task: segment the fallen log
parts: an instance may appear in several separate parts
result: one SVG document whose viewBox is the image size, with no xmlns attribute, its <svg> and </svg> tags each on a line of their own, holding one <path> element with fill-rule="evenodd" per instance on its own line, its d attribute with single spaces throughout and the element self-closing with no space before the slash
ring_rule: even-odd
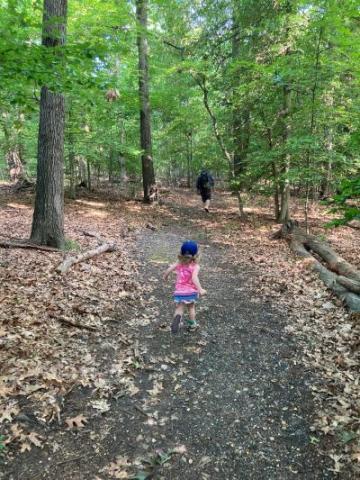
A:
<svg viewBox="0 0 360 480">
<path fill-rule="evenodd" d="M 73 265 L 89 259 L 107 251 L 111 252 L 116 250 L 116 244 L 105 243 L 94 249 L 85 252 L 74 257 L 70 257 L 66 259 L 55 269 L 57 272 L 62 274 L 67 272 L 71 267 Z"/>
<path fill-rule="evenodd" d="M 311 264 L 311 268 L 318 273 L 319 277 L 330 290 L 344 302 L 351 311 L 356 312 L 360 312 L 360 272 L 353 266 L 341 257 L 328 245 L 319 241 L 316 237 L 306 234 L 300 230 L 295 222 L 290 221 L 274 234 L 272 238 L 284 238 L 288 242 L 291 249 L 295 254 L 312 260 Z"/>
<path fill-rule="evenodd" d="M 43 245 L 32 243 L 27 240 L 15 239 L 5 240 L 7 239 L 0 239 L 0 247 L 7 248 L 15 248 L 34 249 L 44 251 L 54 252 L 58 253 L 62 253 L 62 251 L 56 248 L 44 245 Z"/>
</svg>

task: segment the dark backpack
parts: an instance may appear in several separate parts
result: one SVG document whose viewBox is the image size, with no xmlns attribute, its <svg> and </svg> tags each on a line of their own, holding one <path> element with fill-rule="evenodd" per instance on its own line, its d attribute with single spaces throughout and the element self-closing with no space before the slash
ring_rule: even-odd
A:
<svg viewBox="0 0 360 480">
<path fill-rule="evenodd" d="M 214 186 L 214 181 L 211 175 L 206 172 L 204 172 L 199 176 L 198 183 L 198 188 L 201 189 L 209 189 Z"/>
</svg>

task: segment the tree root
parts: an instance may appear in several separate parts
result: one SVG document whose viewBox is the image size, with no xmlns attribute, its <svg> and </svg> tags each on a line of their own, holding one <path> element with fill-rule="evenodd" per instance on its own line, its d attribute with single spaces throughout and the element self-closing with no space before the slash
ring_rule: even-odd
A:
<svg viewBox="0 0 360 480">
<path fill-rule="evenodd" d="M 0 239 L 0 247 L 9 248 L 15 248 L 34 249 L 38 250 L 51 252 L 62 253 L 59 249 L 52 247 L 44 245 L 42 245 L 30 242 L 29 240 L 13 239 L 8 240 L 4 239 Z"/>
</svg>

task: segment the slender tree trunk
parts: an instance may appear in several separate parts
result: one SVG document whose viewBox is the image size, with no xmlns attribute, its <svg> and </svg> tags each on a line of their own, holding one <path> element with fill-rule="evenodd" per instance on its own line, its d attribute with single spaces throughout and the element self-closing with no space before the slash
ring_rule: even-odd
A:
<svg viewBox="0 0 360 480">
<path fill-rule="evenodd" d="M 64 210 L 64 181 L 63 177 L 64 159 L 64 128 L 65 120 L 64 95 L 50 91 L 48 87 L 44 86 L 41 88 L 40 107 L 40 114 L 38 146 L 37 182 L 35 204 L 31 235 L 31 240 L 36 243 L 62 248 L 64 241 L 64 228 L 63 224 Z M 43 45 L 49 48 L 58 47 L 65 44 L 66 28 L 67 0 L 44 0 L 43 29 Z"/>
<path fill-rule="evenodd" d="M 250 112 L 239 105 L 237 101 L 235 91 L 239 84 L 239 73 L 234 74 L 233 85 L 233 118 L 232 122 L 233 140 L 233 172 L 232 176 L 240 184 L 236 185 L 239 210 L 241 218 L 245 218 L 244 205 L 241 193 L 242 187 L 239 177 L 245 170 L 245 165 L 250 137 Z M 239 3 L 237 0 L 233 0 L 232 7 L 232 11 L 233 29 L 234 33 L 232 39 L 232 58 L 235 63 L 240 57 L 240 35 L 239 12 Z"/>
<path fill-rule="evenodd" d="M 284 156 L 284 161 L 282 173 L 283 178 L 281 184 L 281 204 L 279 218 L 279 222 L 285 223 L 289 220 L 290 196 L 290 182 L 289 177 L 290 163 L 291 159 L 290 155 L 287 151 Z M 287 142 L 289 137 L 290 131 L 289 113 L 291 106 L 291 92 L 290 87 L 286 85 L 283 90 L 284 116 L 283 139 L 284 148 L 287 149 Z"/>
<path fill-rule="evenodd" d="M 22 147 L 21 142 L 19 137 L 13 138 L 12 137 L 9 130 L 5 124 L 3 126 L 6 152 L 5 157 L 8 168 L 9 175 L 11 182 L 26 180 L 26 176 L 22 152 Z"/>
<path fill-rule="evenodd" d="M 310 126 L 309 131 L 311 137 L 314 134 L 316 121 L 316 96 L 318 84 L 318 77 L 320 66 L 320 48 L 323 30 L 321 26 L 320 28 L 317 44 L 315 58 L 315 66 L 314 64 L 315 74 L 314 83 L 312 88 L 311 105 L 311 111 Z M 309 234 L 308 216 L 309 206 L 310 184 L 311 184 L 309 176 L 310 178 L 311 155 L 310 148 L 308 148 L 306 154 L 306 173 L 307 177 L 306 182 L 306 194 L 304 210 L 305 221 L 305 225 L 306 233 Z"/>
<path fill-rule="evenodd" d="M 278 175 L 277 166 L 275 161 L 272 161 L 271 164 L 272 173 L 273 177 L 273 184 L 274 194 L 273 192 L 274 198 L 274 213 L 276 221 L 279 221 L 280 213 L 280 207 L 279 200 L 280 202 L 279 182 Z M 272 150 L 273 145 L 272 132 L 271 128 L 267 128 L 269 150 Z"/>
<path fill-rule="evenodd" d="M 69 162 L 70 184 L 70 188 L 69 195 L 71 199 L 75 199 L 76 197 L 76 164 L 75 160 L 74 143 L 73 136 L 70 132 L 69 137 Z"/>
<path fill-rule="evenodd" d="M 333 140 L 333 133 L 331 129 L 329 129 L 326 134 L 326 149 L 328 153 L 328 157 L 327 161 L 325 165 L 325 174 L 322 182 L 321 189 L 321 196 L 325 198 L 329 196 L 331 192 L 332 167 L 332 162 Z"/>
<path fill-rule="evenodd" d="M 126 166 L 126 161 L 125 156 L 122 151 L 120 151 L 119 156 L 119 160 L 120 176 L 121 182 L 125 183 L 128 179 L 127 177 Z M 120 143 L 121 145 L 125 144 L 126 138 L 126 134 L 124 125 L 123 122 L 120 126 Z"/>
<path fill-rule="evenodd" d="M 74 136 L 72 130 L 71 132 L 72 126 L 71 122 L 72 118 L 71 103 L 68 106 L 68 129 L 67 133 L 68 149 L 69 178 L 70 182 L 69 191 L 69 196 L 72 200 L 76 198 L 76 165 L 74 145 Z"/>
<path fill-rule="evenodd" d="M 291 99 L 291 88 L 290 83 L 288 80 L 283 89 L 283 144 L 285 151 L 281 173 L 282 178 L 280 183 L 281 201 L 279 218 L 279 222 L 286 223 L 290 217 L 290 181 L 289 176 L 291 160 L 290 154 L 287 150 L 288 148 L 287 144 L 290 133 L 290 121 Z M 290 32 L 290 15 L 294 7 L 293 6 L 291 1 L 287 0 L 284 5 L 284 7 L 286 14 L 285 41 L 286 46 L 285 55 L 289 55 L 290 47 L 288 47 Z"/>
<path fill-rule="evenodd" d="M 147 9 L 148 5 L 147 0 L 136 0 L 136 12 L 138 23 L 137 42 L 139 58 L 139 85 L 140 107 L 140 144 L 143 151 L 142 156 L 142 169 L 144 197 L 144 202 L 150 203 L 151 188 L 155 183 L 155 178 L 152 154 L 151 121 L 151 115 L 149 95 L 148 53 L 147 30 Z"/>
<path fill-rule="evenodd" d="M 280 215 L 280 200 L 279 183 L 277 169 L 276 163 L 272 162 L 271 166 L 272 168 L 274 187 L 274 194 L 273 192 L 274 198 L 274 214 L 276 221 L 279 221 Z"/>
<path fill-rule="evenodd" d="M 92 187 L 91 180 L 91 164 L 89 160 L 89 159 L 86 160 L 87 172 L 87 187 L 88 191 L 91 191 Z"/>
<path fill-rule="evenodd" d="M 192 163 L 193 149 L 192 140 L 193 136 L 192 135 L 192 131 L 187 132 L 187 187 L 191 189 L 191 173 Z"/>
<path fill-rule="evenodd" d="M 228 164 L 229 168 L 230 178 L 235 181 L 235 178 L 233 156 L 228 150 L 218 126 L 217 120 L 210 106 L 209 102 L 208 93 L 209 93 L 206 82 L 206 77 L 199 75 L 194 77 L 197 83 L 201 89 L 203 93 L 203 102 L 206 109 L 212 122 L 213 129 L 215 137 L 222 152 Z M 245 220 L 246 216 L 244 210 L 244 206 L 241 194 L 238 189 L 236 193 L 237 194 L 238 204 L 240 217 Z"/>
</svg>

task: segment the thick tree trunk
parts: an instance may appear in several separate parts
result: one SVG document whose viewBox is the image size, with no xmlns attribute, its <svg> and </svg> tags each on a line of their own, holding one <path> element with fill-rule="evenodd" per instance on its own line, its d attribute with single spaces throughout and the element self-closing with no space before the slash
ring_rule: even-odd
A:
<svg viewBox="0 0 360 480">
<path fill-rule="evenodd" d="M 53 93 L 46 87 L 41 88 L 39 137 L 36 194 L 35 205 L 31 236 L 31 240 L 36 243 L 61 248 L 64 242 L 64 232 L 63 217 L 64 213 L 63 200 L 64 189 L 63 182 L 64 140 L 64 98 L 62 94 Z"/>
<path fill-rule="evenodd" d="M 41 88 L 40 107 L 40 114 L 38 146 L 37 182 L 35 204 L 31 236 L 31 242 L 61 248 L 64 243 L 64 227 L 63 223 L 64 209 L 64 188 L 63 184 L 64 152 L 64 127 L 65 119 L 64 98 L 62 94 L 50 91 L 48 87 L 44 86 Z M 67 0 L 44 0 L 43 31 L 43 45 L 49 48 L 62 46 L 65 42 L 67 6 Z"/>
<path fill-rule="evenodd" d="M 150 203 L 150 198 L 151 190 L 155 183 L 155 178 L 152 154 L 151 121 L 151 113 L 149 95 L 148 53 L 147 32 L 147 0 L 136 0 L 136 12 L 138 23 L 137 43 L 139 58 L 139 85 L 140 107 L 140 144 L 143 151 L 142 156 L 142 171 L 143 179 L 144 201 Z"/>
</svg>

